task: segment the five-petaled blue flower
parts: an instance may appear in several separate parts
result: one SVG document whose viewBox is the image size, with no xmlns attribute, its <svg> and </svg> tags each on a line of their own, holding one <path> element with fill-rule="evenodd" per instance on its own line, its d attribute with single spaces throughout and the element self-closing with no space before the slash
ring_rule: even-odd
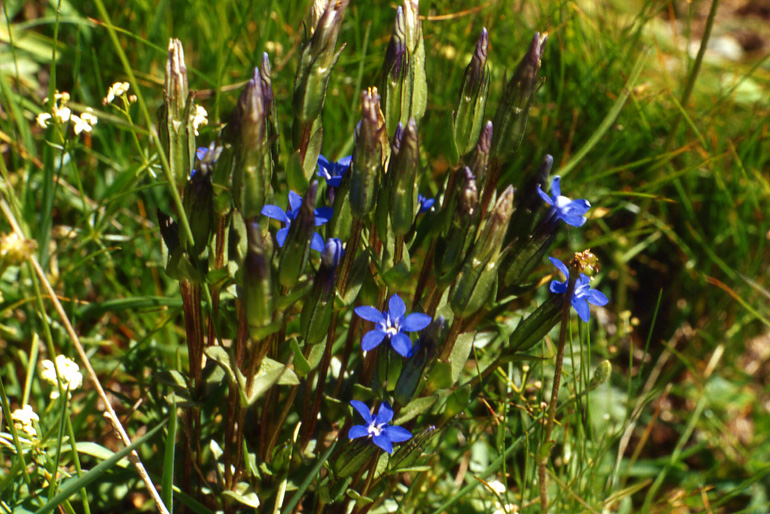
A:
<svg viewBox="0 0 770 514">
<path fill-rule="evenodd" d="M 329 162 L 323 155 L 319 155 L 318 160 L 318 168 L 317 175 L 325 179 L 328 186 L 335 187 L 339 187 L 341 182 L 342 178 L 349 168 L 351 163 L 352 156 L 347 156 L 342 158 L 336 162 Z"/>
<path fill-rule="evenodd" d="M 418 198 L 419 208 L 418 213 L 423 213 L 429 211 L 434 204 L 436 198 L 427 198 L 418 193 Z"/>
<path fill-rule="evenodd" d="M 591 289 L 589 284 L 590 280 L 589 277 L 581 273 L 576 282 L 573 296 L 571 302 L 573 307 L 582 321 L 588 322 L 590 314 L 588 303 L 598 306 L 604 306 L 609 302 L 608 298 L 598 290 Z M 567 292 L 569 276 L 569 270 L 563 262 L 553 257 L 549 257 L 550 260 L 559 271 L 568 278 L 563 282 L 553 280 L 550 285 L 550 291 L 559 294 L 563 294 Z"/>
<path fill-rule="evenodd" d="M 560 181 L 560 176 L 555 176 L 552 181 L 551 186 L 550 196 L 543 191 L 538 184 L 537 190 L 542 199 L 547 203 L 556 214 L 556 220 L 562 219 L 566 224 L 576 227 L 582 226 L 586 221 L 585 215 L 592 205 L 585 199 L 573 200 L 565 196 L 561 196 Z"/>
<path fill-rule="evenodd" d="M 403 442 L 411 438 L 412 434 L 407 430 L 401 427 L 387 425 L 392 419 L 394 414 L 393 410 L 388 402 L 384 402 L 380 405 L 379 410 L 376 416 L 372 416 L 367 406 L 362 402 L 354 400 L 350 402 L 357 412 L 362 416 L 366 423 L 365 425 L 354 425 L 349 431 L 348 435 L 350 440 L 362 437 L 371 437 L 375 445 L 376 445 L 389 454 L 393 453 L 393 443 Z"/>
<path fill-rule="evenodd" d="M 289 191 L 289 209 L 285 211 L 280 207 L 275 205 L 264 205 L 260 213 L 268 217 L 280 221 L 285 225 L 276 234 L 276 239 L 280 248 L 284 245 L 292 220 L 296 219 L 302 204 L 303 200 L 301 196 L 293 191 Z M 315 216 L 315 226 L 319 226 L 327 223 L 333 217 L 333 209 L 330 207 L 320 207 L 314 210 Z M 315 231 L 311 241 L 311 248 L 320 252 L 324 250 L 325 243 L 323 237 Z"/>
<path fill-rule="evenodd" d="M 403 332 L 414 332 L 426 328 L 431 322 L 431 317 L 421 313 L 412 313 L 405 317 L 406 309 L 404 301 L 395 293 L 389 300 L 388 311 L 379 312 L 376 308 L 368 306 L 356 307 L 355 312 L 359 317 L 376 324 L 375 328 L 363 336 L 361 346 L 364 351 L 370 351 L 379 345 L 385 338 L 389 339 L 392 347 L 396 352 L 404 357 L 410 356 L 412 348 L 411 338 Z"/>
</svg>

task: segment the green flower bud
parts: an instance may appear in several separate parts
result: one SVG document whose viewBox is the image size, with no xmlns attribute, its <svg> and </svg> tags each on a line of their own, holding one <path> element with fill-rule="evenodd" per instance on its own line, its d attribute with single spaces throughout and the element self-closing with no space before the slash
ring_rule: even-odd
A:
<svg viewBox="0 0 770 514">
<path fill-rule="evenodd" d="M 233 194 L 235 205 L 247 220 L 259 215 L 265 201 L 272 174 L 273 161 L 268 136 L 270 130 L 267 117 L 272 108 L 272 102 L 267 103 L 262 77 L 259 69 L 255 69 L 253 77 L 247 84 L 240 97 L 232 117 L 234 122 L 228 134 L 234 140 L 235 154 L 235 163 L 233 171 Z"/>
<path fill-rule="evenodd" d="M 321 342 L 325 337 L 329 328 L 334 301 L 334 290 L 337 267 L 344 254 L 341 241 L 337 238 L 330 238 L 321 254 L 321 264 L 314 280 L 311 293 L 303 305 L 300 320 L 301 333 L 308 344 L 316 344 Z"/>
<path fill-rule="evenodd" d="M 472 250 L 468 252 L 461 274 L 456 280 L 450 293 L 450 305 L 455 315 L 464 319 L 474 314 L 481 309 L 495 289 L 496 285 L 498 262 L 502 249 L 502 244 L 513 207 L 513 187 L 509 186 L 501 195 L 486 221 L 486 225 Z"/>
<path fill-rule="evenodd" d="M 438 284 L 444 288 L 455 278 L 469 247 L 473 242 L 473 238 L 478 221 L 478 193 L 475 178 L 468 167 L 457 170 L 456 189 L 446 211 L 447 215 L 444 222 L 448 225 L 443 236 L 437 242 L 437 250 L 434 254 L 434 262 Z"/>
<path fill-rule="evenodd" d="M 605 383 L 609 380 L 612 371 L 612 367 L 610 361 L 605 359 L 599 363 L 595 370 L 590 383 L 590 389 L 594 389 L 600 385 Z"/>
<path fill-rule="evenodd" d="M 460 93 L 456 110 L 453 115 L 453 150 L 455 163 L 462 156 L 473 150 L 482 128 L 490 81 L 490 75 L 488 71 L 487 57 L 488 47 L 488 34 L 484 28 L 477 44 L 475 52 L 464 74 L 462 89 Z"/>
<path fill-rule="evenodd" d="M 351 163 L 349 198 L 352 216 L 359 220 L 374 209 L 380 186 L 380 179 L 389 154 L 387 137 L 385 133 L 383 116 L 380 107 L 380 98 L 375 87 L 362 93 L 362 119 L 356 130 L 355 147 Z"/>
<path fill-rule="evenodd" d="M 437 356 L 437 348 L 445 326 L 444 316 L 438 316 L 421 334 L 409 358 L 405 361 L 397 382 L 394 393 L 396 402 L 403 406 L 407 405 L 413 397 L 426 371 L 430 369 Z"/>
<path fill-rule="evenodd" d="M 528 51 L 515 70 L 511 79 L 505 87 L 500 104 L 494 118 L 494 125 L 495 129 L 491 149 L 491 156 L 502 166 L 510 162 L 521 142 L 528 118 L 530 108 L 539 83 L 538 77 L 544 45 L 548 37 L 544 34 L 541 40 L 540 34 L 536 32 Z"/>
<path fill-rule="evenodd" d="M 194 238 L 194 248 L 185 248 L 192 258 L 197 258 L 207 248 L 214 223 L 213 194 L 209 164 L 203 164 L 201 169 L 196 171 L 187 182 L 185 189 L 183 200 L 184 209 Z M 184 231 L 180 235 L 182 245 L 186 247 L 189 243 L 186 239 Z M 215 154 L 216 149 L 210 153 Z"/>
<path fill-rule="evenodd" d="M 176 186 L 180 192 L 184 190 L 194 158 L 195 146 L 195 136 L 190 115 L 193 105 L 188 88 L 187 72 L 184 60 L 184 53 L 181 41 L 172 38 L 169 42 L 164 85 L 164 104 L 159 113 L 159 136 L 166 152 L 171 170 L 175 180 Z"/>
<path fill-rule="evenodd" d="M 261 339 L 259 329 L 265 327 L 272 321 L 273 311 L 273 304 L 270 263 L 272 251 L 272 245 L 269 239 L 263 239 L 256 219 L 247 223 L 247 234 L 248 248 L 242 265 L 243 273 L 243 280 L 242 295 L 247 323 L 251 337 L 256 340 Z"/>
<path fill-rule="evenodd" d="M 489 163 L 490 149 L 493 133 L 493 122 L 487 121 L 475 147 L 471 154 L 464 158 L 467 166 L 475 176 L 478 187 L 482 189 L 486 180 Z"/>
<path fill-rule="evenodd" d="M 531 314 L 519 323 L 509 338 L 508 352 L 523 352 L 527 351 L 533 347 L 547 335 L 560 320 L 562 308 L 566 295 L 562 294 L 560 295 L 549 295 L 548 299 L 543 303 Z"/>
<path fill-rule="evenodd" d="M 333 464 L 332 468 L 336 477 L 342 479 L 352 476 L 355 473 L 360 471 L 374 453 L 380 450 L 366 438 L 354 439 L 348 443 Z"/>
<path fill-rule="evenodd" d="M 259 70 L 264 101 L 265 115 L 267 122 L 267 136 L 271 149 L 273 164 L 279 163 L 280 136 L 275 99 L 273 93 L 270 62 L 268 54 L 265 51 Z"/>
<path fill-rule="evenodd" d="M 416 463 L 419 457 L 422 455 L 431 439 L 439 433 L 435 426 L 431 425 L 420 432 L 416 434 L 407 442 L 399 446 L 390 459 L 389 464 L 389 468 L 394 471 L 408 468 Z"/>
<path fill-rule="evenodd" d="M 393 153 L 398 154 L 391 158 L 388 171 L 389 191 L 389 211 L 393 233 L 398 236 L 403 236 L 411 229 L 416 212 L 415 205 L 417 172 L 420 166 L 419 157 L 419 147 L 416 121 L 411 117 L 396 148 L 394 147 Z"/>
<path fill-rule="evenodd" d="M 283 287 L 290 288 L 294 286 L 303 272 L 309 259 L 311 241 L 315 232 L 315 209 L 318 181 L 313 181 L 308 188 L 303 197 L 302 204 L 296 217 L 291 223 L 284 243 L 279 254 L 279 282 Z"/>
<path fill-rule="evenodd" d="M 315 5 L 311 12 L 311 23 L 316 22 L 310 30 L 310 36 L 305 38 L 300 51 L 300 59 L 293 90 L 293 106 L 294 118 L 292 135 L 294 147 L 298 154 L 299 160 L 306 180 L 310 179 L 316 168 L 317 159 L 320 153 L 323 131 L 321 123 L 321 113 L 323 109 L 329 78 L 343 48 L 335 52 L 342 19 L 348 0 L 339 0 L 329 3 L 319 18 L 320 5 Z"/>
</svg>

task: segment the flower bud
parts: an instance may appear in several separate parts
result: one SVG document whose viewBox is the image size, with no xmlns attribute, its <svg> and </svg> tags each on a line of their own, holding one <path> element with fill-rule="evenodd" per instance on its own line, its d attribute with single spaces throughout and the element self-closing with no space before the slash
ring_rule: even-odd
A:
<svg viewBox="0 0 770 514">
<path fill-rule="evenodd" d="M 263 240 L 257 220 L 252 220 L 247 225 L 247 239 L 248 243 L 247 250 L 242 266 L 243 272 L 243 294 L 244 310 L 250 334 L 255 340 L 260 339 L 259 329 L 263 328 L 272 321 L 273 311 L 273 305 L 270 262 L 272 251 L 270 240 Z"/>
<path fill-rule="evenodd" d="M 515 70 L 511 79 L 505 87 L 500 104 L 494 118 L 495 133 L 492 141 L 491 152 L 492 157 L 504 167 L 510 161 L 520 145 L 526 125 L 530 108 L 539 82 L 538 77 L 544 45 L 547 39 L 547 35 L 543 35 L 542 40 L 539 33 L 535 33 L 528 51 Z"/>
<path fill-rule="evenodd" d="M 213 193 L 208 164 L 201 165 L 206 167 L 194 173 L 187 182 L 183 198 L 183 203 L 194 241 L 194 246 L 189 249 L 185 231 L 180 234 L 180 241 L 192 258 L 197 258 L 207 248 L 214 222 Z"/>
<path fill-rule="evenodd" d="M 393 133 L 398 123 L 406 124 L 411 117 L 419 122 L 424 114 L 427 104 L 427 80 L 425 72 L 425 53 L 420 19 L 418 0 L 404 0 L 404 7 L 398 7 L 393 31 L 383 66 L 382 94 L 388 135 Z"/>
<path fill-rule="evenodd" d="M 444 287 L 455 278 L 472 241 L 478 221 L 478 193 L 475 178 L 468 167 L 457 170 L 456 175 L 460 175 L 455 182 L 457 186 L 452 198 L 447 207 L 445 219 L 446 228 L 445 234 L 437 240 L 437 250 L 434 254 L 434 262 L 437 280 L 440 286 Z"/>
<path fill-rule="evenodd" d="M 431 439 L 439 433 L 434 425 L 431 425 L 420 432 L 416 434 L 406 443 L 400 446 L 389 461 L 389 466 L 391 470 L 405 469 L 414 465 L 423 453 Z"/>
<path fill-rule="evenodd" d="M 350 184 L 349 199 L 353 218 L 360 219 L 374 209 L 380 185 L 380 180 L 387 157 L 388 143 L 384 128 L 384 121 L 380 106 L 380 98 L 375 87 L 362 93 L 362 119 L 356 130 L 355 147 L 350 170 L 351 180 Z"/>
<path fill-rule="evenodd" d="M 298 154 L 299 162 L 305 175 L 305 180 L 309 180 L 315 170 L 321 147 L 322 137 L 321 113 L 323 109 L 329 78 L 342 50 L 335 51 L 342 19 L 348 0 L 338 0 L 327 4 L 323 14 L 318 17 L 320 6 L 315 6 L 311 12 L 311 23 L 318 19 L 310 33 L 310 38 L 306 37 L 302 45 L 293 92 L 293 106 L 294 118 L 292 135 L 294 147 Z"/>
<path fill-rule="evenodd" d="M 610 361 L 605 359 L 599 363 L 595 370 L 590 383 L 589 388 L 594 389 L 602 384 L 606 383 L 609 379 L 612 371 L 612 367 Z"/>
<path fill-rule="evenodd" d="M 267 117 L 273 106 L 266 103 L 266 96 L 260 71 L 257 67 L 252 78 L 247 84 L 240 97 L 233 116 L 236 122 L 232 129 L 237 134 L 233 134 L 235 141 L 235 165 L 233 171 L 233 197 L 235 205 L 245 219 L 251 219 L 259 215 L 265 201 L 272 174 L 273 161 L 268 136 L 269 129 Z"/>
<path fill-rule="evenodd" d="M 416 211 L 415 207 L 416 185 L 417 172 L 419 168 L 419 147 L 416 121 L 411 117 L 398 144 L 397 156 L 391 158 L 388 173 L 389 189 L 389 211 L 393 233 L 397 236 L 404 236 L 412 226 Z"/>
<path fill-rule="evenodd" d="M 453 115 L 453 150 L 455 163 L 462 156 L 473 150 L 482 128 L 490 81 L 487 62 L 488 42 L 488 35 L 486 29 L 483 29 L 478 41 L 474 54 L 464 74 L 462 88 L 458 100 L 457 108 Z"/>
<path fill-rule="evenodd" d="M 479 189 L 482 189 L 486 181 L 490 154 L 490 149 L 493 133 L 493 125 L 491 121 L 487 121 L 480 135 L 477 143 L 471 154 L 465 157 L 466 165 L 474 175 Z"/>
<path fill-rule="evenodd" d="M 566 295 L 550 295 L 547 300 L 537 307 L 535 311 L 521 321 L 519 323 L 509 338 L 509 343 L 506 351 L 511 353 L 528 351 L 546 336 L 560 320 L 562 308 Z"/>
<path fill-rule="evenodd" d="M 168 47 L 168 55 L 165 72 L 164 93 L 164 106 L 159 112 L 159 136 L 168 157 L 169 165 L 177 187 L 180 192 L 184 190 L 194 157 L 195 145 L 195 136 L 190 113 L 194 111 L 188 88 L 187 72 L 184 60 L 184 52 L 181 42 L 177 39 L 170 39 Z"/>
<path fill-rule="evenodd" d="M 549 174 L 554 158 L 550 155 L 546 155 L 542 163 L 535 171 L 527 176 L 523 185 L 517 189 L 516 200 L 514 204 L 514 211 L 506 238 L 506 243 L 526 241 L 532 233 L 538 211 L 545 205 L 538 193 L 538 188 L 546 188 Z"/>
<path fill-rule="evenodd" d="M 337 238 L 329 238 L 321 254 L 321 265 L 315 277 L 311 293 L 306 299 L 301 312 L 300 323 L 301 332 L 306 342 L 310 345 L 320 343 L 324 339 L 329 328 L 334 302 L 334 290 L 336 274 L 336 270 L 344 254 L 342 242 Z"/>
<path fill-rule="evenodd" d="M 296 217 L 291 223 L 284 243 L 279 255 L 279 283 L 284 287 L 289 288 L 294 286 L 303 272 L 308 261 L 311 247 L 311 242 L 315 233 L 315 209 L 318 181 L 313 181 L 308 188 L 303 197 L 302 204 Z"/>
<path fill-rule="evenodd" d="M 438 316 L 421 334 L 411 353 L 409 358 L 405 361 L 397 382 L 394 393 L 396 402 L 403 406 L 407 405 L 414 395 L 426 371 L 430 369 L 437 355 L 437 348 L 445 326 L 444 316 Z"/>
<path fill-rule="evenodd" d="M 367 462 L 378 449 L 378 447 L 372 444 L 365 438 L 358 438 L 349 442 L 337 458 L 332 467 L 334 473 L 337 478 L 342 479 L 349 477 L 358 472 L 365 466 Z"/>
<path fill-rule="evenodd" d="M 512 210 L 513 204 L 513 187 L 509 186 L 500 196 L 494 208 L 486 220 L 486 224 L 474 247 L 468 253 L 461 273 L 455 282 L 449 297 L 450 305 L 456 315 L 464 319 L 476 313 L 486 303 L 496 286 L 498 262 L 501 253 L 503 241 Z"/>
<path fill-rule="evenodd" d="M 262 84 L 262 90 L 264 101 L 265 117 L 267 124 L 267 137 L 271 150 L 273 163 L 279 163 L 280 136 L 275 99 L 273 93 L 270 63 L 268 53 L 263 53 L 262 61 L 259 68 L 260 77 Z"/>
</svg>

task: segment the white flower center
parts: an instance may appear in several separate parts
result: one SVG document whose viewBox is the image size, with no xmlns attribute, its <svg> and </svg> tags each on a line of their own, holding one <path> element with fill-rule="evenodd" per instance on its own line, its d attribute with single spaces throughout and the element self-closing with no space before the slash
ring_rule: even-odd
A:
<svg viewBox="0 0 770 514">
<path fill-rule="evenodd" d="M 370 436 L 379 436 L 381 432 L 381 427 L 375 423 L 373 421 L 367 428 L 367 430 Z"/>
</svg>

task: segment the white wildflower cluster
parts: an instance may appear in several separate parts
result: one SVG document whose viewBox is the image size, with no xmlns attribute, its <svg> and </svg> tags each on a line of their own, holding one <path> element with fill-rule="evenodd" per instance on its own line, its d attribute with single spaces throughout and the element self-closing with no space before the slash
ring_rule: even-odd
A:
<svg viewBox="0 0 770 514">
<path fill-rule="evenodd" d="M 76 363 L 63 355 L 56 356 L 56 366 L 54 366 L 54 362 L 50 360 L 44 360 L 42 363 L 42 371 L 41 378 L 46 381 L 56 386 L 50 395 L 50 399 L 56 399 L 60 396 L 57 383 L 56 368 L 58 367 L 59 374 L 63 388 L 71 393 L 82 385 L 83 381 L 83 377 Z"/>
<path fill-rule="evenodd" d="M 14 423 L 15 428 L 23 432 L 32 438 L 37 438 L 37 432 L 33 422 L 39 422 L 39 418 L 30 405 L 24 405 L 22 409 L 17 409 L 11 413 L 11 417 Z"/>
<path fill-rule="evenodd" d="M 106 96 L 102 102 L 104 106 L 112 102 L 115 98 L 120 97 L 126 94 L 130 88 L 130 84 L 127 82 L 116 82 L 109 88 Z"/>
<path fill-rule="evenodd" d="M 507 503 L 501 503 L 502 500 L 506 491 L 506 485 L 498 480 L 493 480 L 488 483 L 489 488 L 496 493 L 494 501 L 495 508 L 492 512 L 492 514 L 517 514 L 519 511 L 519 507 L 517 504 Z"/>
<path fill-rule="evenodd" d="M 195 135 L 197 136 L 199 135 L 198 128 L 208 124 L 207 113 L 206 109 L 199 105 L 195 105 L 195 113 L 193 116 L 192 123 Z"/>
<path fill-rule="evenodd" d="M 55 119 L 60 123 L 72 122 L 75 135 L 79 135 L 82 132 L 91 132 L 93 127 L 98 123 L 98 119 L 89 108 L 84 112 L 79 115 L 73 114 L 70 108 L 66 106 L 70 99 L 70 94 L 66 92 L 58 93 L 54 94 L 54 102 L 52 108 L 52 113 L 45 112 L 38 115 L 36 119 L 38 125 L 42 128 L 47 128 L 51 120 Z M 48 104 L 49 98 L 43 100 L 43 104 Z"/>
</svg>

